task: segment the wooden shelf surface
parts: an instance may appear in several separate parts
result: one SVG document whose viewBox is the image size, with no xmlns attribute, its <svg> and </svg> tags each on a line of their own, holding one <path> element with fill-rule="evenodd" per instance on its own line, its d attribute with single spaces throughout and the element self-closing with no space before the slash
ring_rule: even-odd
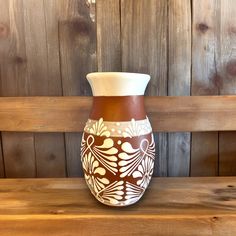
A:
<svg viewBox="0 0 236 236">
<path fill-rule="evenodd" d="M 175 235 L 179 236 L 190 235 L 207 235 L 236 235 L 236 177 L 202 177 L 180 178 L 153 178 L 150 186 L 143 197 L 137 204 L 123 208 L 113 208 L 105 206 L 95 200 L 89 191 L 83 179 L 78 178 L 60 179 L 4 179 L 0 180 L 0 236 L 21 235 L 110 235 Z"/>
</svg>

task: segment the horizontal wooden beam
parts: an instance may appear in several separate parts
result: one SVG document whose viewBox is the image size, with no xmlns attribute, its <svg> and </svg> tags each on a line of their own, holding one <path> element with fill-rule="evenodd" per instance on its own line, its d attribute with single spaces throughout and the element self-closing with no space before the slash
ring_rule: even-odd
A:
<svg viewBox="0 0 236 236">
<path fill-rule="evenodd" d="M 92 103 L 92 97 L 75 97 L 0 97 L 0 131 L 22 131 L 45 132 L 78 132 L 82 131 L 89 114 Z M 236 96 L 180 96 L 178 97 L 145 97 L 145 103 L 147 112 L 153 127 L 154 131 L 168 132 L 183 131 L 219 131 L 236 130 Z"/>
<path fill-rule="evenodd" d="M 4 235 L 8 236 L 15 235 L 21 236 L 26 235 L 38 236 L 45 235 L 55 235 L 59 236 L 66 235 L 115 235 L 153 235 L 178 236 L 197 235 L 201 236 L 214 235 L 222 236 L 229 235 L 236 235 L 236 208 L 235 195 L 236 177 L 203 177 L 199 178 L 154 178 L 146 192 L 140 201 L 136 204 L 132 206 L 123 208 L 115 208 L 104 206 L 93 197 L 85 183 L 84 179 L 11 179 L 4 179 L 0 180 L 1 190 L 0 195 L 1 199 L 0 210 L 0 235 Z"/>
</svg>

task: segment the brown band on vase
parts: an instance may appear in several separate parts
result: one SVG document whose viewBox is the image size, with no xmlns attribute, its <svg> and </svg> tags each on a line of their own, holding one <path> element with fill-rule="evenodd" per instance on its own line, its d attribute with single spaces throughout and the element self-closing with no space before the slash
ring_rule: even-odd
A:
<svg viewBox="0 0 236 236">
<path fill-rule="evenodd" d="M 146 119 L 146 113 L 144 107 L 144 96 L 140 95 L 141 96 L 98 96 L 93 98 L 93 105 L 92 110 L 90 114 L 90 119 L 94 120 L 98 120 L 102 117 L 104 121 L 129 121 L 133 119 L 137 120 L 141 120 Z"/>
</svg>

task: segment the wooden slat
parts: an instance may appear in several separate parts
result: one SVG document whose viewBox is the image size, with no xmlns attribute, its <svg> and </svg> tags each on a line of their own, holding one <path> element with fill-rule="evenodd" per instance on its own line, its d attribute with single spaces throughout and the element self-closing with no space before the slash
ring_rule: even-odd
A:
<svg viewBox="0 0 236 236">
<path fill-rule="evenodd" d="M 190 96 L 191 64 L 191 0 L 169 0 L 168 14 L 169 26 L 168 33 L 169 31 L 168 46 L 168 95 L 173 96 Z M 190 158 L 190 133 L 168 133 L 168 176 L 189 176 Z"/>
<path fill-rule="evenodd" d="M 59 46 L 58 31 L 58 24 L 56 2 L 52 0 L 44 1 L 24 0 L 24 13 L 26 48 L 27 64 L 28 78 L 30 78 L 29 83 L 29 93 L 33 96 L 57 95 L 58 96 L 62 95 L 61 79 L 60 74 Z M 66 176 L 64 138 L 63 134 L 35 134 L 35 139 L 34 143 L 35 147 L 36 163 L 37 177 L 43 177 L 47 176 L 54 177 L 62 177 Z"/>
<path fill-rule="evenodd" d="M 0 234 L 5 236 L 16 235 L 38 235 L 79 235 L 94 235 L 95 231 L 97 236 L 102 235 L 152 235 L 179 236 L 192 235 L 207 236 L 214 235 L 223 236 L 236 234 L 236 210 L 235 195 L 236 177 L 221 177 L 215 178 L 207 177 L 205 178 L 154 178 L 142 199 L 136 204 L 132 206 L 123 208 L 115 208 L 104 206 L 96 200 L 90 193 L 83 179 L 28 179 L 24 180 L 20 179 L 8 179 L 0 181 L 1 188 L 0 221 Z"/>
<path fill-rule="evenodd" d="M 89 114 L 92 103 L 92 98 L 88 97 L 78 97 L 75 96 L 71 97 L 0 97 L 0 130 L 7 131 L 62 132 L 75 132 L 82 131 Z M 170 97 L 145 97 L 146 109 L 153 127 L 153 131 L 165 131 L 169 132 L 178 131 L 209 131 L 222 130 L 220 131 L 236 130 L 236 96 L 182 96 Z"/>
<path fill-rule="evenodd" d="M 234 0 L 229 0 L 225 1 L 221 1 L 219 12 L 219 24 L 216 45 L 217 43 L 217 52 L 216 57 L 217 65 L 217 72 L 219 76 L 220 86 L 220 95 L 232 94 L 230 95 L 236 94 L 236 80 L 235 82 L 236 74 L 236 36 L 235 32 L 236 26 L 236 4 Z M 235 159 L 236 151 L 236 132 L 219 132 L 219 175 L 225 176 L 226 175 L 233 176 L 231 175 L 236 175 L 236 157 Z"/>
<path fill-rule="evenodd" d="M 159 95 L 163 96 L 167 95 L 167 42 L 168 38 L 167 33 L 168 17 L 167 13 L 168 1 L 162 0 L 157 1 L 155 0 L 121 0 L 121 28 L 122 64 L 122 71 L 147 73 L 152 76 L 146 91 L 146 95 L 154 96 Z M 167 176 L 167 133 L 160 133 L 155 135 L 157 140 L 157 157 L 156 166 L 154 170 L 154 175 L 161 175 Z"/>
<path fill-rule="evenodd" d="M 25 40 L 24 27 L 23 2 L 22 0 L 16 0 L 8 1 L 0 0 L 0 21 L 2 24 L 4 34 L 2 36 L 0 42 L 0 62 L 1 84 L 0 96 L 25 96 L 29 95 L 29 83 L 28 85 L 29 78 L 27 75 L 27 62 Z M 31 133 L 26 133 L 18 134 L 14 133 L 8 134 L 4 132 L 2 134 L 3 149 L 5 169 L 6 177 L 35 177 L 36 173 L 35 165 L 34 144 L 34 135 Z M 2 161 L 0 158 L 0 165 L 2 165 Z"/>
<path fill-rule="evenodd" d="M 95 6 L 94 1 L 63 0 L 62 0 L 60 1 L 56 1 L 59 7 L 59 29 L 60 51 L 60 55 L 62 79 L 63 94 L 64 96 L 83 95 L 91 95 L 91 89 L 85 77 L 87 73 L 97 71 L 96 42 L 96 37 Z M 67 167 L 67 172 L 68 176 L 82 176 L 82 170 L 80 158 L 80 148 L 81 134 L 75 133 L 67 133 L 65 136 L 66 149 Z M 78 130 L 82 132 L 82 129 Z M 75 129 L 70 131 L 76 131 Z"/>
<path fill-rule="evenodd" d="M 217 37 L 216 37 L 219 26 L 218 20 L 220 17 L 218 10 L 220 9 L 219 2 L 221 1 L 209 0 L 192 0 L 192 17 L 193 21 L 192 26 L 192 91 L 191 95 L 218 95 L 219 91 L 220 81 L 217 72 L 218 70 L 216 65 L 217 61 L 216 57 L 217 49 L 216 41 Z M 218 132 L 208 134 L 204 133 L 192 134 L 191 157 L 191 176 L 210 176 L 218 175 Z"/>
<path fill-rule="evenodd" d="M 97 31 L 97 51 L 98 71 L 121 71 L 121 49 L 120 26 L 120 0 L 96 0 L 96 17 L 97 23 L 96 21 Z"/>
</svg>

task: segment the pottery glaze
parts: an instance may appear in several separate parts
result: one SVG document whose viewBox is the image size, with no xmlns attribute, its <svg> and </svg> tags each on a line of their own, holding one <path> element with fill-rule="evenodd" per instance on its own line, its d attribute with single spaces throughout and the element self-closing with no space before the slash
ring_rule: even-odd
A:
<svg viewBox="0 0 236 236">
<path fill-rule="evenodd" d="M 144 92 L 151 76 L 145 74 L 114 72 L 105 72 L 103 73 L 91 73 L 86 76 L 91 86 L 94 97 L 93 102 L 92 111 L 84 129 L 81 145 L 81 156 L 85 179 L 90 190 L 97 200 L 107 205 L 114 206 L 126 206 L 137 202 L 143 195 L 151 179 L 153 173 L 155 154 L 155 143 L 153 138 L 152 129 L 144 108 Z"/>
</svg>

